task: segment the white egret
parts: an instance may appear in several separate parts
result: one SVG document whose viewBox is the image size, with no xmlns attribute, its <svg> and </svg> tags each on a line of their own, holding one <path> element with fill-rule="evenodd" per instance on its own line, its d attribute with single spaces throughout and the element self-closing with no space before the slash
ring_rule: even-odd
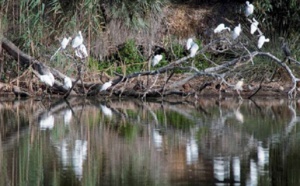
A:
<svg viewBox="0 0 300 186">
<path fill-rule="evenodd" d="M 71 37 L 65 38 L 67 37 L 64 37 L 61 43 L 61 49 L 65 49 L 72 38 Z"/>
<path fill-rule="evenodd" d="M 66 48 L 69 42 L 72 38 L 71 37 L 65 38 L 67 37 L 64 37 L 60 44 L 62 45 L 57 49 L 57 51 L 51 56 L 50 60 L 52 60 L 55 55 L 56 55 L 58 51 L 63 50 Z"/>
<path fill-rule="evenodd" d="M 83 39 L 81 31 L 79 31 L 77 36 L 73 39 L 72 43 L 72 47 L 75 48 L 79 47 L 82 43 L 83 45 Z"/>
<path fill-rule="evenodd" d="M 46 84 L 47 85 L 51 87 L 53 86 L 55 79 L 54 81 L 54 77 L 51 72 L 50 74 L 40 75 L 40 80 Z"/>
<path fill-rule="evenodd" d="M 262 34 L 259 38 L 258 43 L 258 45 L 257 45 L 259 49 L 262 48 L 262 47 L 265 42 L 269 42 L 269 38 L 265 38 L 264 34 L 263 36 Z"/>
<path fill-rule="evenodd" d="M 190 57 L 195 57 L 196 54 L 199 48 L 200 47 L 196 44 L 198 43 L 193 42 L 190 49 Z"/>
<path fill-rule="evenodd" d="M 112 114 L 112 109 L 111 109 L 105 105 L 101 105 L 100 103 L 100 107 L 101 109 L 103 114 L 111 118 L 113 113 Z"/>
<path fill-rule="evenodd" d="M 241 24 L 238 24 L 238 26 L 236 26 L 232 32 L 232 39 L 235 40 L 240 34 L 242 30 L 241 28 Z"/>
<path fill-rule="evenodd" d="M 192 46 L 193 40 L 194 39 L 190 38 L 187 40 L 186 47 L 187 48 L 185 49 L 190 50 L 191 46 Z"/>
<path fill-rule="evenodd" d="M 84 44 L 82 44 L 80 45 L 75 50 L 75 55 L 80 58 L 82 59 L 88 57 L 88 53 L 86 48 Z"/>
<path fill-rule="evenodd" d="M 162 60 L 163 56 L 160 54 L 155 55 L 152 59 L 152 66 L 154 67 L 156 65 Z"/>
<path fill-rule="evenodd" d="M 253 21 L 250 27 L 250 33 L 253 34 L 255 33 L 258 28 L 259 22 L 254 18 L 253 17 Z"/>
<path fill-rule="evenodd" d="M 225 25 L 226 24 L 222 23 L 220 24 L 214 29 L 214 33 L 218 33 L 223 32 L 221 31 L 228 29 L 226 30 L 230 31 L 230 28 L 229 27 L 225 27 Z"/>
<path fill-rule="evenodd" d="M 240 94 L 240 91 L 244 90 L 243 89 L 244 80 L 242 77 L 242 79 L 238 81 L 234 87 L 234 88 L 237 92 L 240 98 L 242 98 Z"/>
<path fill-rule="evenodd" d="M 107 90 L 108 88 L 112 86 L 112 81 L 111 80 L 105 83 L 101 86 L 100 92 L 103 91 Z"/>
<path fill-rule="evenodd" d="M 246 1 L 245 16 L 247 17 L 251 15 L 252 13 L 253 15 L 254 9 L 254 5 L 252 4 L 248 1 Z"/>
<path fill-rule="evenodd" d="M 49 115 L 46 117 L 42 118 L 39 122 L 40 128 L 41 130 L 52 129 L 54 126 L 54 117 L 53 115 Z"/>
<path fill-rule="evenodd" d="M 67 76 L 65 76 L 64 81 L 64 86 L 63 84 L 64 88 L 69 89 L 72 87 L 72 80 Z"/>
</svg>

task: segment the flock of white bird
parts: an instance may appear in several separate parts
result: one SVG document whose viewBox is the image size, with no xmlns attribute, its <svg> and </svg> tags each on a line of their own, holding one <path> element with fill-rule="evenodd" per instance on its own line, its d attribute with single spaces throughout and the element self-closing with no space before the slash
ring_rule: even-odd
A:
<svg viewBox="0 0 300 186">
<path fill-rule="evenodd" d="M 249 19 L 250 23 L 251 22 L 250 29 L 250 33 L 253 35 L 258 29 L 259 22 L 253 17 L 252 20 Z M 245 14 L 246 17 L 248 17 L 254 13 L 254 5 L 252 4 L 248 1 L 246 1 Z M 235 27 L 231 33 L 232 38 L 233 40 L 237 39 L 240 35 L 242 31 L 241 24 L 237 24 L 239 25 Z M 214 32 L 215 34 L 220 33 L 224 30 L 228 30 L 230 33 L 231 29 L 228 27 L 226 27 L 224 23 L 220 23 L 214 30 Z M 261 49 L 265 42 L 269 42 L 269 39 L 267 38 L 261 33 L 258 40 L 257 45 L 258 48 Z"/>
<path fill-rule="evenodd" d="M 231 31 L 230 27 L 226 27 L 224 23 L 220 23 L 214 30 L 215 35 L 216 34 L 220 33 L 225 30 L 231 32 L 231 36 L 233 40 L 236 40 L 240 35 L 242 31 L 241 24 L 239 24 Z M 194 39 L 190 38 L 189 38 L 186 43 L 186 49 L 190 52 L 189 57 L 195 57 L 196 54 L 199 49 L 199 47 L 197 43 L 192 40 Z M 248 17 L 254 13 L 254 5 L 249 2 L 250 1 L 246 1 L 245 14 L 246 17 Z M 251 34 L 254 34 L 258 29 L 259 22 L 253 17 L 251 23 L 250 30 Z M 257 46 L 260 50 L 265 42 L 269 42 L 269 39 L 267 38 L 262 34 L 260 34 L 259 37 Z M 162 60 L 163 56 L 161 54 L 158 54 L 154 55 L 151 62 L 153 67 L 155 66 Z"/>
<path fill-rule="evenodd" d="M 216 34 L 220 33 L 225 30 L 226 30 L 232 33 L 231 34 L 232 39 L 235 40 L 239 37 L 242 31 L 241 24 L 239 24 L 234 28 L 232 32 L 230 31 L 232 30 L 228 27 L 226 27 L 224 23 L 220 23 L 214 30 L 215 35 Z M 245 11 L 245 15 L 247 18 L 252 15 L 253 15 L 254 11 L 254 5 L 249 2 L 250 1 L 246 1 Z M 250 33 L 253 35 L 258 29 L 259 22 L 253 17 L 252 20 L 248 19 L 251 23 L 250 28 Z M 270 41 L 269 38 L 267 38 L 260 32 L 257 44 L 258 49 L 261 49 L 265 42 L 269 42 Z M 240 97 L 241 99 L 240 93 L 243 89 L 243 83 L 244 85 L 243 79 L 240 79 L 234 87 L 235 91 L 236 90 Z"/>
<path fill-rule="evenodd" d="M 75 51 L 76 56 L 81 59 L 85 59 L 88 55 L 87 49 L 83 43 L 84 40 L 81 31 L 79 31 L 77 36 L 72 40 L 72 47 Z M 242 31 L 241 24 L 239 24 L 232 30 L 228 27 L 226 27 L 224 23 L 220 23 L 214 30 L 215 35 L 216 34 L 220 33 L 225 30 L 231 32 L 232 39 L 235 40 L 239 37 Z M 196 54 L 199 49 L 198 43 L 194 42 L 192 38 L 189 38 L 186 43 L 186 49 L 190 52 L 189 57 L 193 58 Z M 52 87 L 55 81 L 54 77 L 52 73 L 48 73 L 40 76 L 40 80 L 49 86 Z M 55 56 L 57 52 L 65 50 L 72 38 L 70 37 L 66 37 L 61 41 L 61 45 L 51 58 L 51 59 Z M 254 5 L 247 1 L 246 0 L 245 16 L 248 17 L 254 13 Z M 259 22 L 253 17 L 251 22 L 250 31 L 251 34 L 254 34 L 258 29 Z M 153 67 L 157 65 L 163 58 L 163 54 L 157 54 L 152 57 L 151 63 Z M 260 33 L 257 45 L 259 49 L 263 46 L 265 42 L 269 42 L 269 39 Z M 72 81 L 67 75 L 64 79 L 64 87 L 69 90 L 72 86 Z M 113 85 L 111 80 L 102 85 L 98 91 L 105 91 Z"/>
<path fill-rule="evenodd" d="M 71 45 L 72 47 L 75 51 L 75 56 L 81 59 L 84 59 L 88 57 L 88 54 L 86 46 L 83 44 L 84 40 L 81 31 L 79 31 L 77 35 L 73 40 L 71 37 L 64 37 L 61 42 L 60 45 L 60 46 L 55 53 L 51 56 L 50 60 L 52 60 L 56 54 L 60 51 L 61 51 L 65 50 L 70 42 L 72 39 L 72 42 Z M 46 84 L 46 85 L 51 87 L 54 85 L 55 81 L 55 79 L 52 73 L 48 70 L 45 74 L 40 75 L 40 80 Z M 63 87 L 68 90 L 68 89 L 72 88 L 72 81 L 70 77 L 66 76 L 65 75 L 64 80 Z M 112 81 L 110 81 L 103 84 L 100 89 L 100 93 L 102 91 L 108 90 L 107 89 L 112 86 Z"/>
</svg>

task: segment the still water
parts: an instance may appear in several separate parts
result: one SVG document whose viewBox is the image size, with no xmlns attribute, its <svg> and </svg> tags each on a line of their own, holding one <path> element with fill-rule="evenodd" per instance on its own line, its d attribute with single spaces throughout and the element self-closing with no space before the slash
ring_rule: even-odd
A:
<svg viewBox="0 0 300 186">
<path fill-rule="evenodd" d="M 11 101 L 0 101 L 0 126 L 1 131 L 0 156 L 0 185 L 176 185 L 300 185 L 300 134 L 298 130 L 300 119 L 299 105 L 297 101 L 279 100 L 248 100 L 226 99 L 222 100 L 208 99 L 200 100 L 196 103 L 190 103 L 182 100 L 142 102 L 138 100 L 102 100 L 73 98 L 67 101 L 61 100 L 53 100 L 49 102 L 31 100 Z"/>
</svg>

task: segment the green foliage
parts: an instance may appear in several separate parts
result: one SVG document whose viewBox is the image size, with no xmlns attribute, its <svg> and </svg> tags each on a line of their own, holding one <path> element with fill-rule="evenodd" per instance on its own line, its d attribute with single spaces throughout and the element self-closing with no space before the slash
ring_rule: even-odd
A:
<svg viewBox="0 0 300 186">
<path fill-rule="evenodd" d="M 123 47 L 121 47 L 117 53 L 117 57 L 110 59 L 112 60 L 106 61 L 101 61 L 99 64 L 98 69 L 101 71 L 105 71 L 109 74 L 111 74 L 115 71 L 119 73 L 123 73 L 126 74 L 135 72 L 140 71 L 142 70 L 144 65 L 146 62 L 142 53 L 141 49 L 137 46 L 136 45 L 134 40 L 130 39 L 125 43 Z"/>
<path fill-rule="evenodd" d="M 255 15 L 259 16 L 259 20 L 263 20 L 265 21 L 261 24 L 265 26 L 269 32 L 270 33 L 275 32 L 282 36 L 287 37 L 288 37 L 297 32 L 300 25 L 299 19 L 300 19 L 300 5 L 298 0 L 283 1 L 283 0 L 279 1 L 275 0 L 263 0 L 261 1 L 255 1 L 255 5 L 256 9 L 255 11 Z"/>
<path fill-rule="evenodd" d="M 141 56 L 141 51 L 139 51 L 138 47 L 136 45 L 134 40 L 132 38 L 125 43 L 124 47 L 121 48 L 121 50 L 119 50 L 119 56 L 120 60 L 124 62 L 126 64 L 131 64 L 137 62 L 142 62 L 144 60 L 142 54 Z"/>
</svg>

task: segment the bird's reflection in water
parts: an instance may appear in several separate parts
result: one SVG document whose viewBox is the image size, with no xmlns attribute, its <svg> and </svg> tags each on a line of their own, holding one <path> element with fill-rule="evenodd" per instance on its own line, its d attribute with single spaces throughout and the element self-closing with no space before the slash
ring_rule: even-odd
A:
<svg viewBox="0 0 300 186">
<path fill-rule="evenodd" d="M 160 130 L 153 130 L 153 139 L 155 148 L 159 151 L 163 150 L 162 149 L 162 146 L 163 138 L 159 131 Z"/>
<path fill-rule="evenodd" d="M 64 111 L 64 124 L 67 125 L 69 124 L 72 118 L 72 112 L 69 108 L 68 110 Z"/>
<path fill-rule="evenodd" d="M 196 140 L 193 135 L 188 141 L 186 145 L 186 162 L 189 166 L 190 165 L 197 162 L 198 160 L 198 145 Z"/>
<path fill-rule="evenodd" d="M 46 114 L 48 115 L 42 117 L 39 122 L 39 125 L 41 130 L 52 129 L 54 126 L 54 116 L 50 114 Z"/>
<path fill-rule="evenodd" d="M 57 146 L 56 144 L 58 155 L 60 156 L 63 167 L 64 170 L 68 170 L 70 166 L 71 166 L 76 176 L 80 181 L 83 175 L 83 166 L 87 156 L 87 141 L 85 140 L 75 140 L 75 144 L 73 147 L 67 139 L 63 139 Z"/>
<path fill-rule="evenodd" d="M 220 157 L 214 157 L 213 162 L 214 176 L 218 181 L 223 182 L 227 179 L 229 178 L 230 174 L 230 162 L 226 159 L 228 158 Z"/>
<path fill-rule="evenodd" d="M 87 141 L 83 140 L 76 140 L 75 143 L 75 147 L 73 151 L 72 158 L 73 164 L 73 168 L 75 173 L 79 180 L 80 178 L 81 180 L 83 173 L 83 166 L 85 159 L 86 161 L 87 153 Z"/>
<path fill-rule="evenodd" d="M 259 143 L 258 141 L 257 152 L 258 164 L 259 168 L 259 172 L 262 174 L 264 174 L 265 171 L 264 170 L 265 165 L 269 163 L 269 148 L 264 148 L 261 141 Z"/>
<path fill-rule="evenodd" d="M 258 172 L 257 165 L 253 159 L 251 159 L 250 162 L 250 174 L 247 180 L 246 185 L 253 186 L 257 185 L 258 183 Z"/>
<path fill-rule="evenodd" d="M 240 165 L 241 167 L 240 162 L 240 158 L 238 157 L 233 157 L 233 161 L 232 164 L 233 168 L 234 180 L 236 182 L 240 182 L 240 172 L 241 174 L 240 170 L 241 172 Z"/>
<path fill-rule="evenodd" d="M 108 107 L 105 105 L 100 104 L 100 107 L 103 114 L 108 117 L 111 118 L 113 114 L 112 109 Z"/>
</svg>

